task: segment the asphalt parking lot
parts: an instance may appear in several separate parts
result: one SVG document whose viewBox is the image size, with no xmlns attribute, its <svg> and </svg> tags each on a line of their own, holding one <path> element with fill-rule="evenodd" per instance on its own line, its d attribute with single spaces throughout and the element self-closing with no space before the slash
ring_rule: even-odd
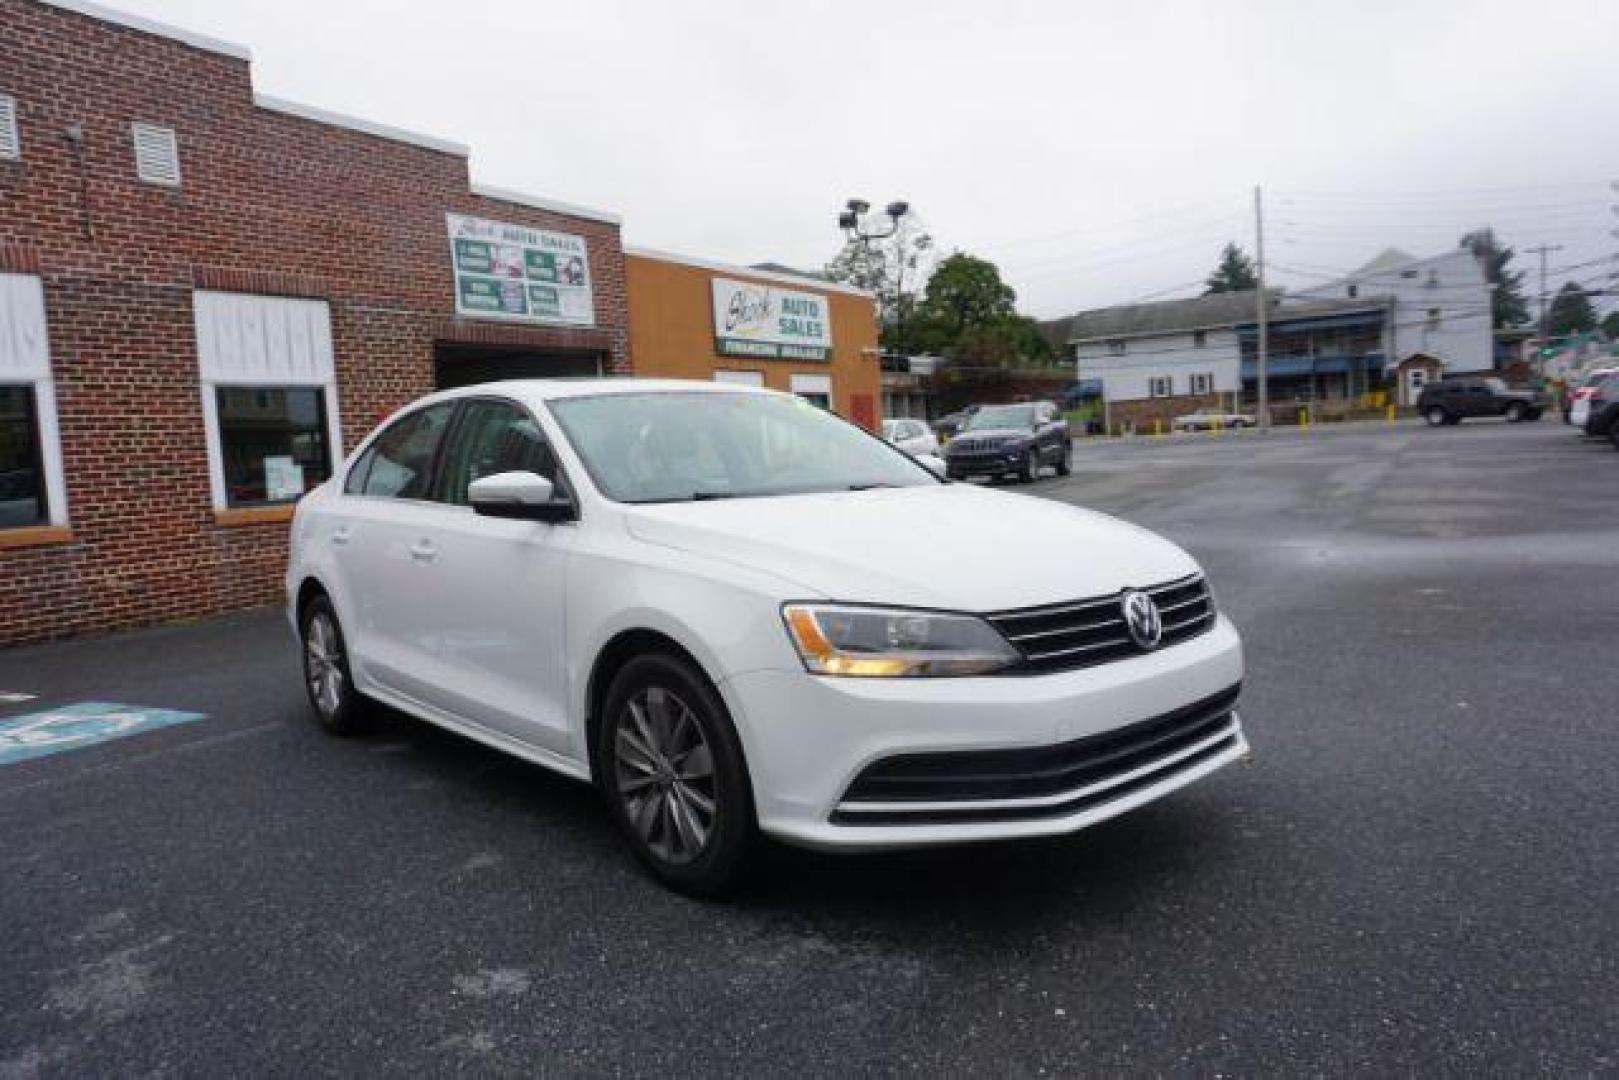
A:
<svg viewBox="0 0 1619 1080">
<path fill-rule="evenodd" d="M 1619 1070 L 1619 774 L 1614 722 L 1619 633 L 1619 455 L 1550 419 L 1535 425 L 1326 430 L 1079 446 L 1072 478 L 1042 480 L 1031 492 L 1109 511 L 1172 536 L 1200 558 L 1249 647 L 1244 713 L 1256 758 L 1129 816 L 1063 841 L 846 858 L 778 850 L 748 896 L 719 906 L 669 895 L 637 872 L 587 789 L 404 719 L 360 740 L 330 739 L 305 718 L 290 640 L 278 611 L 0 653 L 0 689 L 38 697 L 0 706 L 0 720 L 75 701 L 146 705 L 204 717 L 74 751 L 0 765 L 0 1074 L 813 1073 L 1578 1074 Z"/>
</svg>

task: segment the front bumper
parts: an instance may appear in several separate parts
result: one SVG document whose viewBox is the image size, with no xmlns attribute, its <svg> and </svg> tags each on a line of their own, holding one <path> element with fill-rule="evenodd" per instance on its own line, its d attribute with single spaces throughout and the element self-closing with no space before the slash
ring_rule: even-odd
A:
<svg viewBox="0 0 1619 1080">
<path fill-rule="evenodd" d="M 1158 652 L 1085 669 L 1043 675 L 929 680 L 838 679 L 785 671 L 758 671 L 734 677 L 721 686 L 741 730 L 752 774 L 760 825 L 766 832 L 789 842 L 820 848 L 888 848 L 1069 833 L 1157 799 L 1249 753 L 1239 719 L 1229 703 L 1175 739 L 1148 746 L 1139 740 L 1111 771 L 1070 762 L 1031 788 L 1025 775 L 1008 787 L 965 786 L 951 793 L 935 787 L 890 800 L 874 795 L 868 777 L 893 765 L 893 759 L 949 756 L 945 769 L 973 768 L 1007 750 L 1019 759 L 1042 760 L 1076 746 L 1103 746 L 1121 729 L 1140 731 L 1197 703 L 1217 702 L 1242 680 L 1241 639 L 1222 616 L 1212 631 Z"/>
<path fill-rule="evenodd" d="M 946 455 L 947 474 L 952 478 L 964 478 L 976 476 L 996 476 L 1018 471 L 1027 452 L 1026 446 L 1003 450 L 967 454 L 963 453 Z"/>
</svg>

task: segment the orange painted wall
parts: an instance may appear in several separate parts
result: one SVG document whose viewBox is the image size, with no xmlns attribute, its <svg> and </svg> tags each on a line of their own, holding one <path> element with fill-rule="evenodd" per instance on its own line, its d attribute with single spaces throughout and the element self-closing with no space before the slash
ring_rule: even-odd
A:
<svg viewBox="0 0 1619 1080">
<path fill-rule="evenodd" d="M 881 397 L 875 300 L 819 287 L 809 280 L 787 284 L 740 271 L 723 271 L 627 252 L 626 268 L 630 313 L 630 352 L 633 374 L 644 377 L 683 378 L 711 381 L 716 370 L 747 370 L 763 372 L 766 387 L 788 392 L 792 374 L 831 375 L 834 411 L 847 418 L 856 419 L 856 395 L 866 395 L 873 424 L 881 422 Z M 714 349 L 711 280 L 716 277 L 800 290 L 827 296 L 834 343 L 829 363 L 718 356 Z"/>
</svg>

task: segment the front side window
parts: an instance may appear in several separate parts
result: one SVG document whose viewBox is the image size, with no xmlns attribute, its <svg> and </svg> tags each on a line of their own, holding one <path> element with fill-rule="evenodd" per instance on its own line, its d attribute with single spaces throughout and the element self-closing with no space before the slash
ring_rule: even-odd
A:
<svg viewBox="0 0 1619 1080">
<path fill-rule="evenodd" d="M 454 403 L 444 402 L 411 413 L 396 420 L 376 438 L 371 446 L 356 463 L 346 485 L 346 492 L 370 496 L 424 500 L 430 497 L 434 461 L 441 441 L 453 413 Z"/>
<path fill-rule="evenodd" d="M 44 524 L 48 519 L 45 479 L 42 467 L 41 444 L 33 386 L 0 386 L 0 529 Z"/>
<path fill-rule="evenodd" d="M 291 387 L 279 388 L 217 386 L 216 391 L 220 447 L 228 507 L 258 506 L 294 501 L 330 476 L 331 460 L 324 390 L 318 387 Z"/>
<path fill-rule="evenodd" d="M 802 400 L 782 395 L 674 392 L 616 393 L 554 400 L 548 405 L 597 487 L 610 500 L 633 503 L 671 502 L 929 485 L 940 482 L 913 459 L 857 427 Z"/>
<path fill-rule="evenodd" d="M 510 402 L 490 400 L 474 400 L 466 403 L 454 435 L 445 447 L 440 472 L 439 500 L 454 505 L 469 505 L 468 488 L 472 481 L 495 474 L 517 471 L 533 472 L 557 483 L 557 472 L 555 458 L 538 424 L 526 410 Z"/>
</svg>

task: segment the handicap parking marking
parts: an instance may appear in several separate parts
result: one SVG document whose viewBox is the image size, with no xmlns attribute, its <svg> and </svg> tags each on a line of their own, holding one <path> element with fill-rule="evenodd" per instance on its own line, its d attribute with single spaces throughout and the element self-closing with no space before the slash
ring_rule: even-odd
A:
<svg viewBox="0 0 1619 1080">
<path fill-rule="evenodd" d="M 85 747 L 163 727 L 206 719 L 203 714 L 102 702 L 85 702 L 24 715 L 0 723 L 0 766 Z"/>
</svg>

